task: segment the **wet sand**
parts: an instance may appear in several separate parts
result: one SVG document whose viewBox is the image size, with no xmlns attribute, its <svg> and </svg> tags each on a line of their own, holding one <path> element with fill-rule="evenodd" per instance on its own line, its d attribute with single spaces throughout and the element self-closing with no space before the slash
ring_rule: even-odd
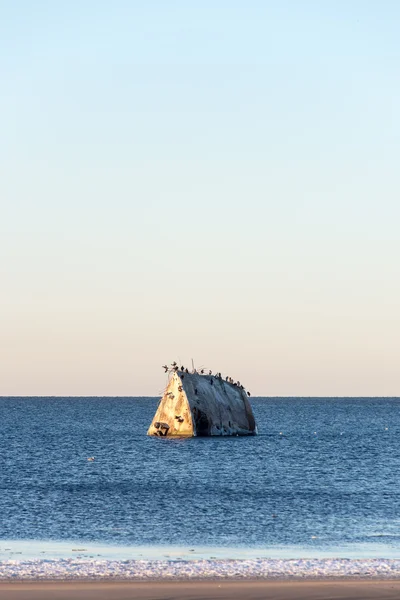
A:
<svg viewBox="0 0 400 600">
<path fill-rule="evenodd" d="M 261 581 L 163 582 L 27 582 L 0 583 L 0 600 L 126 600 L 130 599 L 141 600 L 233 600 L 237 599 L 251 600 L 371 600 L 400 600 L 400 580 L 342 580 L 326 581 Z"/>
</svg>

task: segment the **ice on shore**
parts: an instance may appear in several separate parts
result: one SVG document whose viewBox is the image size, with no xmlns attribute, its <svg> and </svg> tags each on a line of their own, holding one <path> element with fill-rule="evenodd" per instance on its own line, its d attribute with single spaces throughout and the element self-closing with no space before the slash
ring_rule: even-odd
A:
<svg viewBox="0 0 400 600">
<path fill-rule="evenodd" d="M 60 559 L 4 560 L 0 562 L 0 581 L 19 580 L 59 580 L 106 579 L 124 580 L 177 579 L 204 579 L 227 578 L 239 579 L 272 578 L 310 578 L 343 577 L 386 578 L 400 578 L 400 559 L 346 559 L 342 558 L 283 559 L 214 560 L 104 560 L 69 558 Z"/>
</svg>

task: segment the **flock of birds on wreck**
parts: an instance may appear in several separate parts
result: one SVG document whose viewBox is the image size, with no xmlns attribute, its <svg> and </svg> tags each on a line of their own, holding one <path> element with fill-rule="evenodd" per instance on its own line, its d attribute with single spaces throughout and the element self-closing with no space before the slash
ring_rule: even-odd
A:
<svg viewBox="0 0 400 600">
<path fill-rule="evenodd" d="M 167 365 L 163 365 L 162 367 L 166 373 L 171 372 L 182 372 L 181 377 L 183 380 L 185 372 L 187 374 L 190 373 L 188 369 L 183 366 L 179 367 L 177 362 L 175 360 L 170 367 Z M 235 382 L 230 376 L 225 376 L 225 381 L 243 390 L 245 390 L 244 386 L 239 381 Z M 199 372 L 195 368 L 190 372 L 193 374 L 207 375 L 206 370 L 202 368 Z M 219 372 L 215 374 L 216 378 L 223 380 L 222 374 Z M 212 377 L 212 372 L 210 369 L 207 374 Z M 249 391 L 246 391 L 247 395 L 249 396 L 251 395 Z M 213 379 L 210 380 L 211 385 L 213 385 Z"/>
</svg>

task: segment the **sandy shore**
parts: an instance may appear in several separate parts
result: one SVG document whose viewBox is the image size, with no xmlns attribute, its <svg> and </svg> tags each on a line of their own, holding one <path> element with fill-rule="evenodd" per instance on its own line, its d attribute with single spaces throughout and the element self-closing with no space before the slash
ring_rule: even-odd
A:
<svg viewBox="0 0 400 600">
<path fill-rule="evenodd" d="M 368 581 L 364 580 L 308 581 L 220 581 L 209 582 L 62 582 L 0 583 L 0 600 L 126 600 L 130 599 L 141 600 L 219 600 L 241 599 L 246 600 L 365 600 L 371 599 L 391 600 L 400 598 L 400 580 L 378 580 Z"/>
</svg>

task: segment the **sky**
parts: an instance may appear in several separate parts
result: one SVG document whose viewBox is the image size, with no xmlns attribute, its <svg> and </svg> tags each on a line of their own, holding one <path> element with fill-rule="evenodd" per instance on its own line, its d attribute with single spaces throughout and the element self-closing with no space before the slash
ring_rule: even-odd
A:
<svg viewBox="0 0 400 600">
<path fill-rule="evenodd" d="M 166 382 L 161 365 L 177 360 L 185 366 L 203 366 L 240 380 L 256 396 L 400 396 L 400 184 L 400 77 L 400 4 L 396 1 L 320 0 L 160 0 L 0 1 L 0 395 L 159 395 Z"/>
</svg>

